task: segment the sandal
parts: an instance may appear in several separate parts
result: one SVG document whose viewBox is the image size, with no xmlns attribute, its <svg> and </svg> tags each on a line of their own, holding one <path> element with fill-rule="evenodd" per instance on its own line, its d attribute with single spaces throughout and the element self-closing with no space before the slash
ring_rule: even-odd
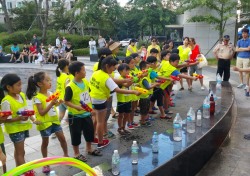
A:
<svg viewBox="0 0 250 176">
<path fill-rule="evenodd" d="M 166 120 L 171 119 L 173 118 L 171 116 L 167 116 L 167 115 L 163 117 L 161 116 L 160 115 L 160 119 L 168 119 Z"/>
<path fill-rule="evenodd" d="M 118 128 L 117 132 L 122 136 L 126 135 L 124 131 L 122 130 L 124 129 Z"/>
<path fill-rule="evenodd" d="M 94 156 L 101 156 L 103 155 L 99 152 L 101 151 L 95 150 L 94 149 L 91 153 L 89 150 L 88 154 Z"/>
<path fill-rule="evenodd" d="M 115 137 L 114 133 L 113 133 L 110 131 L 109 131 L 103 135 L 105 136 L 103 137 L 111 138 Z"/>
<path fill-rule="evenodd" d="M 123 129 L 123 131 L 125 134 L 126 136 L 126 134 L 129 135 L 132 133 L 127 130 Z"/>
<path fill-rule="evenodd" d="M 87 160 L 87 158 L 81 154 L 79 156 L 75 157 L 74 158 L 83 162 L 86 162 Z"/>
</svg>

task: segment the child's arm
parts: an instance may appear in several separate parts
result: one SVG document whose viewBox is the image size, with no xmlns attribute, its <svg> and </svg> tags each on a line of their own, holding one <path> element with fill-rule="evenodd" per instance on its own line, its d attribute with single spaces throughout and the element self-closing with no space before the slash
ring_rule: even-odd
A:
<svg viewBox="0 0 250 176">
<path fill-rule="evenodd" d="M 177 75 L 181 78 L 190 79 L 197 81 L 196 80 L 199 78 L 191 76 L 183 74 L 181 74 Z"/>
<path fill-rule="evenodd" d="M 42 103 L 35 103 L 36 107 L 37 105 L 38 113 L 42 116 L 44 116 L 47 112 L 48 114 L 48 112 L 52 107 L 58 103 L 58 101 L 57 103 L 58 98 L 56 98 L 52 100 L 51 101 L 48 106 L 44 109 L 43 110 Z"/>
<path fill-rule="evenodd" d="M 142 83 L 147 90 L 153 89 L 155 87 L 160 85 L 162 83 L 155 83 L 150 85 L 147 80 L 143 80 L 143 82 Z"/>
<path fill-rule="evenodd" d="M 139 92 L 134 90 L 129 90 L 121 89 L 118 87 L 114 89 L 115 92 L 123 94 L 134 94 L 138 96 L 142 93 Z"/>
<path fill-rule="evenodd" d="M 76 105 L 71 102 L 72 96 L 73 98 L 73 93 L 71 87 L 67 86 L 69 87 L 66 87 L 65 91 L 65 95 L 64 99 L 65 105 L 66 105 L 79 111 L 83 110 L 83 109 L 80 104 L 80 103 L 79 101 L 79 105 Z"/>
<path fill-rule="evenodd" d="M 235 71 L 242 72 L 250 72 L 250 68 L 245 68 L 233 67 L 234 72 Z"/>
</svg>

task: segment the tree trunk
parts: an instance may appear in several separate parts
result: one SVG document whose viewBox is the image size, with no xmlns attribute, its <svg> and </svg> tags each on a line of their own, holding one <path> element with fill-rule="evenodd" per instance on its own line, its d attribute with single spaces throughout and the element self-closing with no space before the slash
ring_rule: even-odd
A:
<svg viewBox="0 0 250 176">
<path fill-rule="evenodd" d="M 43 24 L 42 37 L 42 41 L 45 42 L 46 40 L 47 28 L 48 24 L 48 20 L 49 6 L 49 0 L 46 0 L 45 15 Z"/>
<path fill-rule="evenodd" d="M 7 26 L 7 29 L 8 33 L 13 33 L 13 29 L 12 22 L 10 19 L 7 9 L 6 5 L 6 1 L 4 0 L 0 0 L 1 6 L 2 4 L 2 9 L 4 13 L 4 16 L 6 21 L 5 22 Z"/>
</svg>

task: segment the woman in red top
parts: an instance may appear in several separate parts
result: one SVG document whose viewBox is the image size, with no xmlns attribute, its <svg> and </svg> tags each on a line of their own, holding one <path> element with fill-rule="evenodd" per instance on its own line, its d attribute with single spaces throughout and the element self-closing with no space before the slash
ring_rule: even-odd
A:
<svg viewBox="0 0 250 176">
<path fill-rule="evenodd" d="M 29 57 L 28 55 L 29 61 L 29 63 L 33 63 L 31 62 L 34 61 L 35 61 L 35 57 L 39 56 L 36 54 L 38 54 L 37 49 L 34 43 L 32 43 L 34 44 L 30 43 L 29 52 Z M 32 60 L 31 59 L 32 56 Z"/>
<path fill-rule="evenodd" d="M 196 43 L 194 38 L 190 38 L 189 40 L 189 44 L 191 49 L 189 57 L 189 61 L 190 65 L 191 65 L 189 69 L 190 69 L 189 72 L 191 77 L 193 74 L 194 73 L 198 73 L 196 74 L 202 75 L 202 68 L 198 68 L 198 66 L 197 66 L 199 62 L 194 60 L 196 60 L 196 58 L 200 57 L 200 53 L 201 54 L 199 45 L 197 44 Z M 201 90 L 205 90 L 205 88 L 203 84 L 203 79 L 199 79 L 200 81 L 201 86 Z M 192 80 L 190 80 L 191 89 L 190 87 L 189 89 L 191 92 L 192 90 Z"/>
</svg>

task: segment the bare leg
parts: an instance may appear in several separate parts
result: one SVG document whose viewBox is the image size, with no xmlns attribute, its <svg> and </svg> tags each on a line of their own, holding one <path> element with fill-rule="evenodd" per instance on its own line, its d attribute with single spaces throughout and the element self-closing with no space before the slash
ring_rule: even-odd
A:
<svg viewBox="0 0 250 176">
<path fill-rule="evenodd" d="M 61 147 L 63 150 L 64 156 L 67 157 L 69 156 L 68 153 L 67 143 L 65 137 L 63 133 L 63 131 L 60 131 L 55 133 L 57 137 L 58 141 L 59 140 Z"/>
<path fill-rule="evenodd" d="M 14 143 L 15 150 L 14 153 L 15 163 L 16 161 L 16 166 L 19 166 L 25 163 L 25 159 L 24 158 L 25 154 L 24 145 L 24 141 L 20 141 L 22 142 Z"/>
<path fill-rule="evenodd" d="M 47 150 L 49 142 L 49 137 L 42 137 L 42 141 L 41 150 L 43 157 L 43 158 L 47 157 L 48 150 L 47 152 Z"/>
</svg>

